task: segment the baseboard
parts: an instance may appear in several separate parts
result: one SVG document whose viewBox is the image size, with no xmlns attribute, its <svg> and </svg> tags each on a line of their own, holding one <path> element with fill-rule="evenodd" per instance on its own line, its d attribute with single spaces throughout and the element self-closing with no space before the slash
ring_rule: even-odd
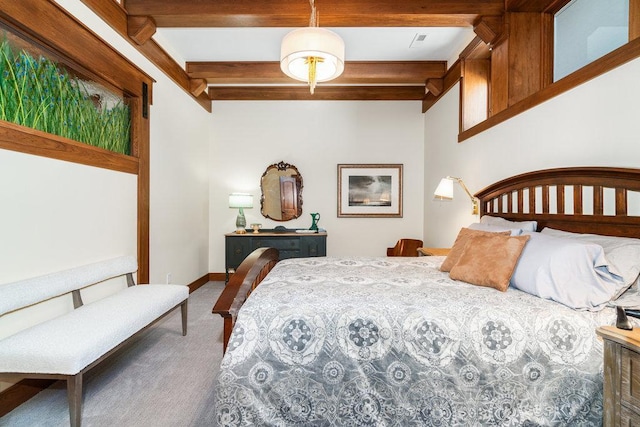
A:
<svg viewBox="0 0 640 427">
<path fill-rule="evenodd" d="M 205 284 L 210 281 L 227 281 L 226 273 L 208 273 L 188 285 L 190 293 L 194 291 Z"/>
<path fill-rule="evenodd" d="M 188 285 L 189 289 L 190 294 L 191 293 L 211 280 L 210 278 L 210 274 L 205 274 L 205 275 L 198 279 Z"/>
<path fill-rule="evenodd" d="M 24 379 L 0 393 L 0 417 L 4 416 L 14 409 L 54 383 L 57 380 L 43 379 Z"/>
<path fill-rule="evenodd" d="M 226 274 L 224 273 L 209 273 L 208 278 L 209 276 L 209 281 L 226 281 L 227 279 Z"/>
</svg>

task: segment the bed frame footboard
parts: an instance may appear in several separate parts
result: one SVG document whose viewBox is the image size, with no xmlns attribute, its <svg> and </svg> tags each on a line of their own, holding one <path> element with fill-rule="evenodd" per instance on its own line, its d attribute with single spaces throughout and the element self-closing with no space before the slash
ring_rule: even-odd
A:
<svg viewBox="0 0 640 427">
<path fill-rule="evenodd" d="M 274 248 L 259 248 L 252 252 L 240 265 L 236 271 L 231 277 L 225 288 L 212 309 L 212 313 L 222 315 L 224 322 L 223 352 L 226 352 L 227 347 L 234 324 L 239 310 L 253 290 L 256 288 L 278 261 L 279 255 L 279 251 Z"/>
</svg>

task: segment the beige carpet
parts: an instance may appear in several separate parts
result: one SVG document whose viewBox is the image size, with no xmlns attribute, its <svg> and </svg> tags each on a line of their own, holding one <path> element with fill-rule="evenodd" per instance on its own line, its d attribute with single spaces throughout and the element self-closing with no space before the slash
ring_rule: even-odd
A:
<svg viewBox="0 0 640 427">
<path fill-rule="evenodd" d="M 83 426 L 205 426 L 214 424 L 210 418 L 213 382 L 222 357 L 222 317 L 210 313 L 213 305 L 224 286 L 224 282 L 210 282 L 190 294 L 188 332 L 186 338 L 181 335 L 180 309 L 175 311 L 141 335 L 135 341 L 90 371 L 85 377 L 83 413 Z M 69 418 L 65 382 L 58 382 L 0 419 L 0 426 L 69 426 Z"/>
</svg>

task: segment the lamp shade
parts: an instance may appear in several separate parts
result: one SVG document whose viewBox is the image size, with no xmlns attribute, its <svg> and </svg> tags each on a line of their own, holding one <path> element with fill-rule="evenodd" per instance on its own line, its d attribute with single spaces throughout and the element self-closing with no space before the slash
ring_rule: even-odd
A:
<svg viewBox="0 0 640 427">
<path fill-rule="evenodd" d="M 233 193 L 229 195 L 229 208 L 253 208 L 253 195 L 244 193 Z"/>
<path fill-rule="evenodd" d="M 281 45 L 281 70 L 290 77 L 300 81 L 309 82 L 309 57 L 318 58 L 316 65 L 316 76 L 315 81 L 320 82 L 332 80 L 341 75 L 344 69 L 345 44 L 342 38 L 335 33 L 327 29 L 318 27 L 306 27 L 291 31 L 284 38 Z"/>
<path fill-rule="evenodd" d="M 448 178 L 443 178 L 438 185 L 434 193 L 434 196 L 439 199 L 446 200 L 453 200 L 453 181 Z"/>
</svg>

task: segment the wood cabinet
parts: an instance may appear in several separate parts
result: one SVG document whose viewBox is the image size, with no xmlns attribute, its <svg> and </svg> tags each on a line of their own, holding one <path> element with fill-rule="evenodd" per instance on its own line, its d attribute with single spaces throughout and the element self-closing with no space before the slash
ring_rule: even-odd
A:
<svg viewBox="0 0 640 427">
<path fill-rule="evenodd" d="M 604 388 L 603 392 L 604 410 L 603 425 L 607 427 L 616 426 L 640 426 L 640 329 L 634 328 L 631 332 L 610 326 L 597 328 L 597 332 L 604 340 Z"/>
<path fill-rule="evenodd" d="M 227 274 L 235 270 L 246 257 L 254 250 L 263 247 L 272 247 L 278 249 L 280 254 L 279 259 L 326 256 L 326 242 L 327 232 L 311 233 L 281 232 L 276 232 L 272 230 L 263 230 L 258 233 L 251 233 L 241 234 L 231 233 L 225 234 L 225 266 Z"/>
</svg>

